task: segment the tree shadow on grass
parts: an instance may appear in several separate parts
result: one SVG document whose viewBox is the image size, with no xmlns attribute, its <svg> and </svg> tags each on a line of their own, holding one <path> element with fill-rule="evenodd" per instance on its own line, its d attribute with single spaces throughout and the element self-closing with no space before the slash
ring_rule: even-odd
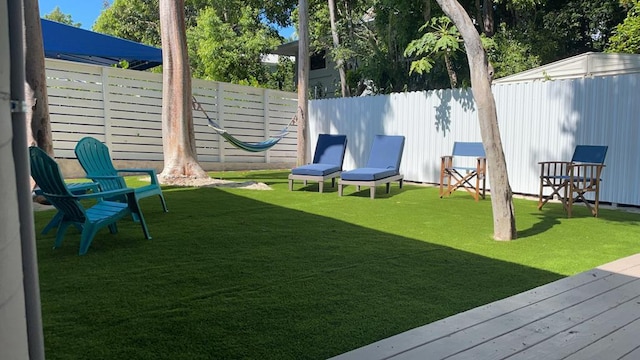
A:
<svg viewBox="0 0 640 360">
<path fill-rule="evenodd" d="M 558 274 L 481 256 L 452 248 L 372 229 L 329 217 L 296 210 L 244 197 L 236 192 L 210 188 L 165 192 L 170 211 L 164 214 L 158 205 L 142 204 L 154 240 L 143 240 L 138 224 L 121 220 L 117 236 L 100 231 L 86 256 L 77 256 L 78 235 L 70 230 L 61 249 L 50 250 L 55 235 L 39 236 L 38 249 L 46 349 L 49 359 L 90 358 L 183 359 L 236 358 L 275 359 L 317 359 L 330 357 L 381 339 L 561 278 Z M 394 216 L 381 206 L 372 206 L 367 202 L 367 216 L 380 222 Z M 49 217 L 36 214 L 36 229 L 43 227 Z M 337 200 L 334 212 L 354 210 Z"/>
</svg>

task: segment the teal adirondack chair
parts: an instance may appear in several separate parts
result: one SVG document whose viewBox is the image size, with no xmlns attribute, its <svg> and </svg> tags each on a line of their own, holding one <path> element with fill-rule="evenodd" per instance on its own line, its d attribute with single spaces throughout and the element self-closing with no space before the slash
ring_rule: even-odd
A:
<svg viewBox="0 0 640 360">
<path fill-rule="evenodd" d="M 107 191 L 125 188 L 127 187 L 123 178 L 119 173 L 145 173 L 149 175 L 150 179 L 150 184 L 145 186 L 134 188 L 135 195 L 138 200 L 146 197 L 155 195 L 159 196 L 164 212 L 168 212 L 164 197 L 154 169 L 147 168 L 125 169 L 116 169 L 113 164 L 110 156 L 108 147 L 98 140 L 92 137 L 83 137 L 77 144 L 75 148 L 75 153 L 88 178 L 98 182 L 102 191 Z"/>
<path fill-rule="evenodd" d="M 104 227 L 108 227 L 112 234 L 118 233 L 116 222 L 124 217 L 133 214 L 139 219 L 145 238 L 151 239 L 147 226 L 132 189 L 128 188 L 78 195 L 74 195 L 69 189 L 65 183 L 57 163 L 41 149 L 36 147 L 29 147 L 31 174 L 44 195 L 58 211 L 60 215 L 54 248 L 60 247 L 68 227 L 73 225 L 82 231 L 79 252 L 80 256 L 86 254 L 97 232 Z M 96 204 L 86 209 L 80 201 L 84 199 L 97 199 Z M 127 202 L 115 202 L 104 199 L 120 196 L 126 197 Z"/>
</svg>

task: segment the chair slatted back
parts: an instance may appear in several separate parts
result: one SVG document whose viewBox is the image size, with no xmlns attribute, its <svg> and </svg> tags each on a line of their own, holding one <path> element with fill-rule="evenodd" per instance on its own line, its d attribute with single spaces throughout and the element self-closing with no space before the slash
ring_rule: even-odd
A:
<svg viewBox="0 0 640 360">
<path fill-rule="evenodd" d="M 113 178 L 107 179 L 102 178 L 98 180 L 102 191 L 107 191 L 121 189 L 127 187 L 123 178 L 119 176 L 113 164 L 110 156 L 108 147 L 103 143 L 92 137 L 85 137 L 79 141 L 75 148 L 75 153 L 81 165 L 89 178 L 99 176 L 113 176 Z"/>
<path fill-rule="evenodd" d="M 31 174 L 35 181 L 47 198 L 58 210 L 62 212 L 65 220 L 83 223 L 86 221 L 86 214 L 84 209 L 74 197 L 67 187 L 65 183 L 58 165 L 49 155 L 40 148 L 31 146 L 29 149 Z"/>
</svg>

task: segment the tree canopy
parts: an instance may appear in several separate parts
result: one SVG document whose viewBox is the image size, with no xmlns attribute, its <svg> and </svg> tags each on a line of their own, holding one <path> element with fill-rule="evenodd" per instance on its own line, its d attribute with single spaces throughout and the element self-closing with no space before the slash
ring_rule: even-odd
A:
<svg viewBox="0 0 640 360">
<path fill-rule="evenodd" d="M 446 16 L 434 0 L 395 1 L 391 0 L 348 0 L 335 2 L 334 35 L 331 30 L 328 1 L 309 0 L 309 27 L 311 52 L 325 55 L 330 60 L 344 66 L 349 94 L 360 95 L 363 82 L 374 83 L 376 91 L 382 93 L 450 87 L 452 74 L 456 76 L 455 86 L 468 86 L 470 82 L 468 65 L 462 56 L 454 56 L 448 60 L 442 55 L 450 53 L 418 48 L 420 39 L 427 40 L 443 29 L 432 21 Z M 491 41 L 489 57 L 494 69 L 494 77 L 500 77 L 588 51 L 603 51 L 638 52 L 639 39 L 638 0 L 484 0 L 461 0 L 461 4 L 475 25 L 478 32 Z M 295 25 L 297 0 L 282 0 L 267 2 L 253 0 L 239 1 L 184 0 L 191 67 L 195 76 L 209 79 L 283 88 L 287 77 L 293 78 L 291 61 L 281 64 L 276 73 L 259 62 L 261 55 L 269 54 L 278 44 L 288 41 L 277 34 L 278 27 Z M 156 46 L 160 45 L 158 19 L 158 0 L 115 0 L 102 13 L 94 26 L 94 30 Z M 456 31 L 454 26 L 445 31 Z"/>
<path fill-rule="evenodd" d="M 50 13 L 44 15 L 44 18 L 50 20 L 64 24 L 76 27 L 81 27 L 82 23 L 74 22 L 71 15 L 63 13 L 57 5 Z"/>
</svg>

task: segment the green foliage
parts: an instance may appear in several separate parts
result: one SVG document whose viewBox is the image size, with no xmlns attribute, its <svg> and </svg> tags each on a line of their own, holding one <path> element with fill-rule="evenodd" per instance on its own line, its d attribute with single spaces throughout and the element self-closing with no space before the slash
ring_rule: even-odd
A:
<svg viewBox="0 0 640 360">
<path fill-rule="evenodd" d="M 261 22 L 259 18 L 259 12 L 247 6 L 240 7 L 236 22 L 225 22 L 219 13 L 213 8 L 208 8 L 201 11 L 197 20 L 197 25 L 188 31 L 190 57 L 192 64 L 194 76 L 200 78 L 220 81 L 255 85 L 268 83 L 268 71 L 261 61 L 263 54 L 267 54 L 279 44 L 280 40 L 275 31 Z"/>
<path fill-rule="evenodd" d="M 72 26 L 77 27 L 81 27 L 81 23 L 74 22 L 71 15 L 63 13 L 57 5 L 50 13 L 44 15 L 44 18 L 53 21 Z"/>
<path fill-rule="evenodd" d="M 510 31 L 502 24 L 499 31 L 494 36 L 493 41 L 495 45 L 489 53 L 489 58 L 494 68 L 494 78 L 498 78 L 510 75 L 536 67 L 541 65 L 539 56 L 535 55 L 531 44 L 522 41 Z"/>
<path fill-rule="evenodd" d="M 607 52 L 629 53 L 636 54 L 640 54 L 640 1 L 636 0 L 628 1 L 627 4 L 630 8 L 626 18 L 622 23 L 617 25 L 607 47 Z"/>
<path fill-rule="evenodd" d="M 99 32 L 154 46 L 158 47 L 161 45 L 159 21 L 159 9 L 158 0 L 115 0 L 110 6 L 103 10 L 93 26 L 93 30 Z"/>
<path fill-rule="evenodd" d="M 280 57 L 277 66 L 275 70 L 269 74 L 269 78 L 266 86 L 267 88 L 276 89 L 284 91 L 296 92 L 296 87 L 294 81 L 295 67 L 295 63 L 290 59 L 286 57 Z"/>
<path fill-rule="evenodd" d="M 433 68 L 433 63 L 438 59 L 443 59 L 446 57 L 455 57 L 458 52 L 462 50 L 462 38 L 457 29 L 448 17 L 442 16 L 443 17 L 433 18 L 426 24 L 421 27 L 420 31 L 428 30 L 421 38 L 411 41 L 407 46 L 404 52 L 404 56 L 411 56 L 424 57 L 413 61 L 411 67 L 411 72 L 415 71 L 419 73 L 428 72 Z"/>
<path fill-rule="evenodd" d="M 592 1 L 572 0 L 564 2 L 561 7 L 554 2 L 554 7 L 550 6 L 543 18 L 543 26 L 549 31 L 550 39 L 558 43 L 558 49 L 564 57 L 590 51 L 603 51 L 615 26 L 624 20 L 625 13 L 621 7 L 618 0 L 600 0 Z"/>
<path fill-rule="evenodd" d="M 291 89 L 293 85 L 293 64 L 281 63 L 272 73 L 261 61 L 261 57 L 269 52 L 281 42 L 275 30 L 263 22 L 264 19 L 271 22 L 285 25 L 289 22 L 288 15 L 291 11 L 288 7 L 294 6 L 295 2 L 289 0 L 264 3 L 257 1 L 236 1 L 214 2 L 203 0 L 186 0 L 185 9 L 190 61 L 193 76 L 213 80 L 232 82 L 241 84 L 284 89 Z M 161 43 L 160 37 L 158 0 L 115 0 L 112 5 L 103 11 L 94 26 L 94 30 L 135 41 L 159 47 Z M 285 73 L 291 80 L 285 82 Z"/>
</svg>

